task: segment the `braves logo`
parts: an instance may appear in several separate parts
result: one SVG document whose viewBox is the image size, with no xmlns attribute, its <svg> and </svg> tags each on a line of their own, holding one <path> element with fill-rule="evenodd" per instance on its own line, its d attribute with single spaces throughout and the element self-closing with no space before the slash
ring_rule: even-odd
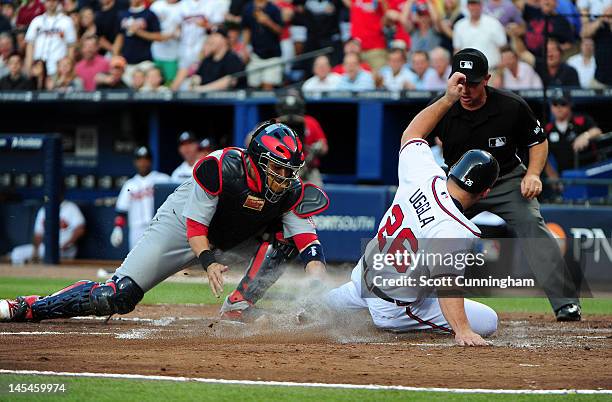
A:
<svg viewBox="0 0 612 402">
<path fill-rule="evenodd" d="M 465 182 L 466 185 L 471 187 L 473 185 L 473 181 L 471 179 L 467 179 Z"/>
</svg>

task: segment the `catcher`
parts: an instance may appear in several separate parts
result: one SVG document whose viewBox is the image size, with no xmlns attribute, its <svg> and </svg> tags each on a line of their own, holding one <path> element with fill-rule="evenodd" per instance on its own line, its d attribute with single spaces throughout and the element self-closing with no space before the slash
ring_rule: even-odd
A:
<svg viewBox="0 0 612 402">
<path fill-rule="evenodd" d="M 168 277 L 185 268 L 199 263 L 207 273 L 211 290 L 217 298 L 223 293 L 224 274 L 229 268 L 216 260 L 227 250 L 235 250 L 255 239 L 259 239 L 257 250 L 237 288 L 225 300 L 221 309 L 222 317 L 241 320 L 283 272 L 282 263 L 300 254 L 308 273 L 319 279 L 325 276 L 325 258 L 311 217 L 327 208 L 329 201 L 325 193 L 316 186 L 302 183 L 298 174 L 304 163 L 303 145 L 294 131 L 284 124 L 266 122 L 254 129 L 248 149 L 230 147 L 214 152 L 198 161 L 194 167 L 193 178 L 177 188 L 159 209 L 138 243 L 108 282 L 79 281 L 49 296 L 24 296 L 11 300 L 0 300 L 0 321 L 32 321 L 90 315 L 105 316 L 130 313 L 142 299 L 145 293 Z"/>
</svg>

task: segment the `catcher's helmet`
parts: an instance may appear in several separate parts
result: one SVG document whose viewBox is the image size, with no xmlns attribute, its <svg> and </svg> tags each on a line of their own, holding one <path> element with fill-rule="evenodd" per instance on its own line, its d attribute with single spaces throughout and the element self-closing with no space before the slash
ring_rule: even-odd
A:
<svg viewBox="0 0 612 402">
<path fill-rule="evenodd" d="M 499 165 L 497 161 L 489 152 L 481 150 L 469 150 L 452 166 L 449 172 L 449 177 L 464 190 L 470 193 L 478 194 L 493 186 L 499 175 Z"/>
<path fill-rule="evenodd" d="M 260 175 L 262 181 L 265 198 L 272 203 L 277 202 L 281 197 L 299 177 L 299 170 L 304 166 L 304 157 L 302 144 L 295 132 L 285 124 L 270 121 L 266 121 L 253 130 L 251 139 L 247 151 Z"/>
</svg>

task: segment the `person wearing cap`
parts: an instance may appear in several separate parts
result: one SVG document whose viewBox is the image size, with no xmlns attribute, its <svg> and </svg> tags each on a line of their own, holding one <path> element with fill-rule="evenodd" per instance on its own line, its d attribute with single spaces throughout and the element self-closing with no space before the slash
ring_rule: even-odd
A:
<svg viewBox="0 0 612 402">
<path fill-rule="evenodd" d="M 125 70 L 127 64 L 125 59 L 121 56 L 113 56 L 110 61 L 109 66 L 110 66 L 110 70 L 108 74 L 100 73 L 95 76 L 96 89 L 127 89 L 129 88 L 122 78 L 124 74 Z"/>
<path fill-rule="evenodd" d="M 580 113 L 576 113 L 572 111 L 572 105 L 570 96 L 568 92 L 557 90 L 551 101 L 551 110 L 554 120 L 545 126 L 545 131 L 548 138 L 550 154 L 544 171 L 549 179 L 558 179 L 564 170 L 577 168 L 574 164 L 576 154 L 587 149 L 590 142 L 598 137 L 602 135 L 602 130 L 598 127 L 596 122 L 588 115 Z M 594 162 L 594 157 L 585 163 Z M 563 189 L 559 186 L 555 187 L 559 190 Z"/>
<path fill-rule="evenodd" d="M 200 141 L 199 145 L 198 160 L 203 158 L 207 156 L 216 150 L 215 143 L 212 138 L 205 138 Z"/>
<path fill-rule="evenodd" d="M 190 179 L 193 174 L 193 168 L 199 157 L 200 146 L 199 141 L 193 133 L 189 131 L 182 132 L 178 139 L 178 151 L 184 161 L 172 172 L 171 177 L 172 181 L 178 183 L 182 183 Z"/>
<path fill-rule="evenodd" d="M 469 15 L 456 23 L 453 29 L 453 47 L 455 52 L 468 47 L 477 49 L 484 53 L 488 60 L 488 64 L 492 69 L 499 65 L 501 57 L 500 52 L 500 48 L 507 44 L 506 31 L 499 21 L 494 17 L 482 13 L 482 0 L 468 0 L 468 7 Z"/>
<path fill-rule="evenodd" d="M 211 31 L 206 40 L 203 50 L 203 59 L 198 67 L 196 65 L 195 72 L 193 67 L 180 69 L 171 87 L 175 91 L 185 87 L 185 81 L 192 73 L 191 89 L 203 92 L 217 90 L 227 90 L 243 84 L 242 80 L 232 77 L 232 75 L 244 70 L 245 66 L 240 57 L 231 50 L 227 35 L 227 30 L 223 27 L 217 27 Z"/>
<path fill-rule="evenodd" d="M 517 95 L 507 91 L 489 87 L 488 61 L 483 52 L 469 47 L 459 52 L 452 59 L 452 73 L 460 72 L 465 75 L 465 89 L 458 102 L 452 106 L 430 134 L 442 140 L 444 160 L 451 167 L 465 151 L 472 149 L 481 149 L 490 152 L 500 163 L 500 178 L 486 199 L 480 201 L 464 213 L 471 218 L 483 211 L 489 211 L 501 217 L 516 234 L 517 238 L 534 240 L 524 242 L 524 253 L 528 263 L 538 282 L 544 289 L 559 321 L 580 320 L 581 314 L 574 283 L 569 278 L 569 274 L 561 256 L 559 248 L 541 216 L 537 196 L 543 191 L 540 176 L 545 165 L 548 153 L 548 143 L 543 129 L 527 103 Z M 526 167 L 517 155 L 519 147 L 529 148 L 529 162 Z"/>
<path fill-rule="evenodd" d="M 113 247 L 119 247 L 123 243 L 124 235 L 123 230 L 127 223 L 129 235 L 129 249 L 132 250 L 150 223 L 155 213 L 154 204 L 154 185 L 160 183 L 166 183 L 170 181 L 169 175 L 152 170 L 152 157 L 148 148 L 144 146 L 137 148 L 134 153 L 134 165 L 137 171 L 136 175 L 126 181 L 122 187 L 118 196 L 116 204 L 116 217 L 114 223 L 114 227 L 110 237 L 110 242 Z"/>
</svg>

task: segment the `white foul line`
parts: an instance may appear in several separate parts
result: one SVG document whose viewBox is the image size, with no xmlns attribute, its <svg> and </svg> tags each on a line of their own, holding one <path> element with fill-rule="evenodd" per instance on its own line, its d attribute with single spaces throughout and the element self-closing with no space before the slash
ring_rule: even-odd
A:
<svg viewBox="0 0 612 402">
<path fill-rule="evenodd" d="M 164 376 L 114 373 L 61 372 L 30 370 L 16 370 L 0 369 L 0 374 L 46 375 L 55 376 L 80 377 L 124 379 L 143 380 L 158 380 L 180 382 L 196 382 L 214 384 L 271 386 L 325 388 L 359 389 L 374 390 L 390 390 L 424 392 L 440 392 L 466 394 L 474 393 L 477 394 L 554 394 L 558 395 L 569 394 L 612 394 L 612 390 L 591 390 L 587 389 L 575 390 L 547 390 L 543 389 L 539 390 L 517 389 L 478 389 L 419 387 L 375 385 L 308 383 L 273 381 L 235 380 Z"/>
</svg>

